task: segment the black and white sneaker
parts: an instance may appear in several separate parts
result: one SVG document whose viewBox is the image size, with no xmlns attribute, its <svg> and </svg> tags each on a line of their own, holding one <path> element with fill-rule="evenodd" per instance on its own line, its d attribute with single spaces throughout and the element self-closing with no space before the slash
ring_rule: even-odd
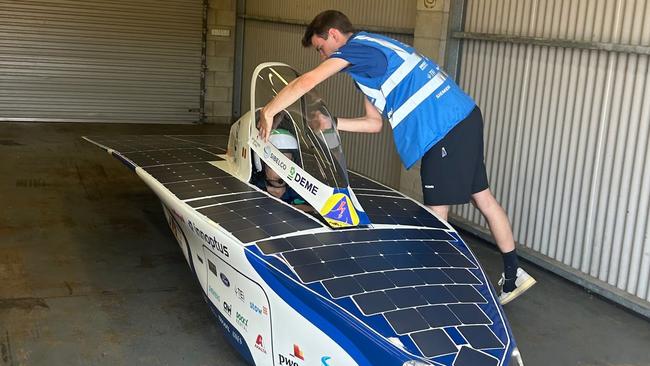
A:
<svg viewBox="0 0 650 366">
<path fill-rule="evenodd" d="M 515 285 L 515 289 L 506 293 L 503 289 L 505 282 L 505 278 L 503 273 L 498 283 L 501 288 L 501 293 L 499 297 L 499 300 L 502 305 L 506 304 L 522 294 L 536 283 L 536 280 L 525 271 L 518 267 L 516 274 Z"/>
</svg>

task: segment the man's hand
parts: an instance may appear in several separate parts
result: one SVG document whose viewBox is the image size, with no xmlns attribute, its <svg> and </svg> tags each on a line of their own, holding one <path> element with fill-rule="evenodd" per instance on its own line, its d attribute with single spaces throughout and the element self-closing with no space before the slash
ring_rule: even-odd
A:
<svg viewBox="0 0 650 366">
<path fill-rule="evenodd" d="M 268 116 L 265 112 L 263 108 L 260 112 L 260 117 L 257 125 L 259 132 L 259 138 L 263 140 L 264 142 L 268 142 L 268 139 L 273 126 L 273 122 L 274 116 Z"/>
<path fill-rule="evenodd" d="M 320 131 L 327 130 L 332 128 L 332 119 L 319 111 L 315 111 L 311 113 L 309 121 L 310 126 L 312 130 L 316 131 Z"/>
</svg>

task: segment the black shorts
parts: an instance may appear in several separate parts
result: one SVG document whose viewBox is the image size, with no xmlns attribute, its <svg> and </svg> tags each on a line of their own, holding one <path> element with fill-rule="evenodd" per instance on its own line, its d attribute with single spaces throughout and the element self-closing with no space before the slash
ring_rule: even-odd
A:
<svg viewBox="0 0 650 366">
<path fill-rule="evenodd" d="M 488 188 L 488 180 L 484 162 L 483 119 L 479 108 L 475 107 L 469 115 L 452 129 L 447 135 L 430 149 L 423 157 L 421 163 L 421 175 L 424 203 L 431 206 L 462 204 L 470 202 L 471 195 L 484 190 Z"/>
</svg>

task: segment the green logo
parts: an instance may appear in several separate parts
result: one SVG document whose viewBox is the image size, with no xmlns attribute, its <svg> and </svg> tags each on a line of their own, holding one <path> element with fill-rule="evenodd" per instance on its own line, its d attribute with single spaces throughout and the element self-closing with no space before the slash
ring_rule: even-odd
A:
<svg viewBox="0 0 650 366">
<path fill-rule="evenodd" d="M 296 172 L 295 169 L 296 168 L 292 166 L 290 169 L 289 177 L 287 177 L 291 180 L 293 180 L 294 177 Z"/>
</svg>

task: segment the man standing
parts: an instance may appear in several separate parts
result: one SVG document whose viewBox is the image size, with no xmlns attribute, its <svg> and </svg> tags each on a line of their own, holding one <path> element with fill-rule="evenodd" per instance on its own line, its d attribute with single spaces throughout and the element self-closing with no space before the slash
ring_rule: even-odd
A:
<svg viewBox="0 0 650 366">
<path fill-rule="evenodd" d="M 421 174 L 424 203 L 442 219 L 447 220 L 450 205 L 473 202 L 486 219 L 503 257 L 504 271 L 499 283 L 502 287 L 500 297 L 501 304 L 506 304 L 535 284 L 535 280 L 519 266 L 512 231 L 506 214 L 489 189 L 483 154 L 483 122 L 480 110 L 472 99 L 459 88 L 434 62 L 419 54 L 411 47 L 385 36 L 356 31 L 346 16 L 339 11 L 329 10 L 318 14 L 308 26 L 302 40 L 303 46 L 314 48 L 319 54 L 322 62 L 317 67 L 294 80 L 276 95 L 271 102 L 262 109 L 259 124 L 261 137 L 266 140 L 272 128 L 273 116 L 293 103 L 320 83 L 340 71 L 348 73 L 364 95 L 365 116 L 358 118 L 338 118 L 338 129 L 343 131 L 376 133 L 382 130 L 382 115 L 390 122 L 399 156 L 407 169 L 421 159 Z M 321 121 L 322 127 L 327 127 L 327 121 Z"/>
</svg>

